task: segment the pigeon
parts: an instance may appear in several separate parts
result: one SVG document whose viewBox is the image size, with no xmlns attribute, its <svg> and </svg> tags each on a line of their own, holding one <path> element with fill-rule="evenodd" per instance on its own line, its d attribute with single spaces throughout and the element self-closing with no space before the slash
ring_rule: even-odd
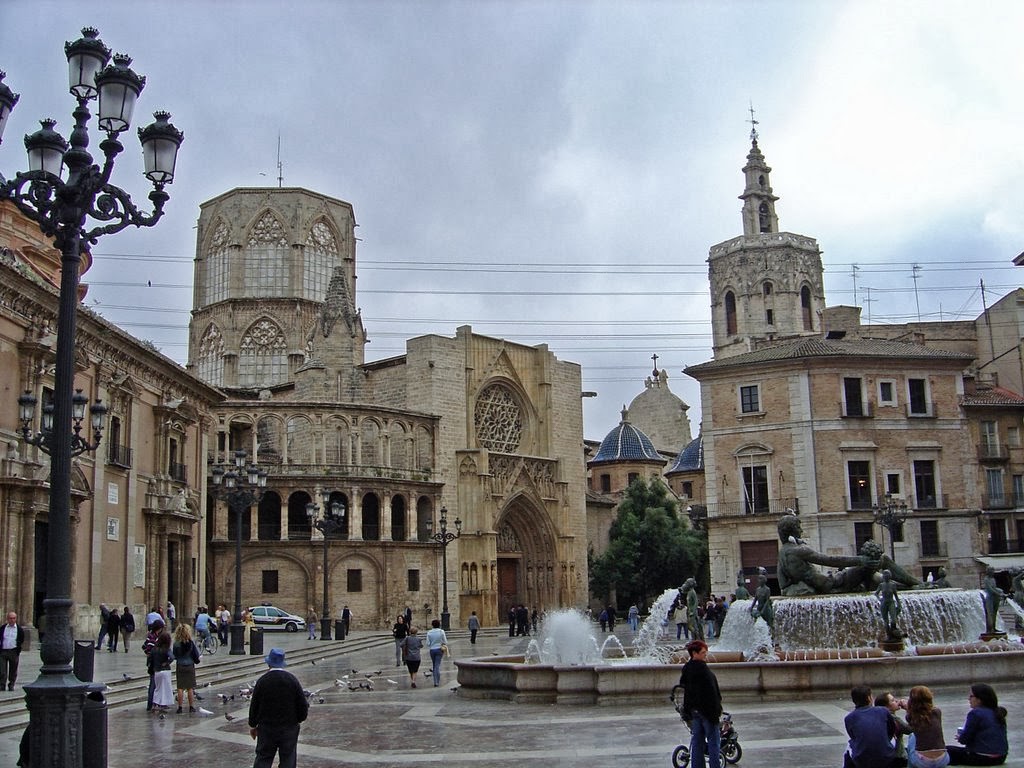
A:
<svg viewBox="0 0 1024 768">
<path fill-rule="evenodd" d="M 343 679 L 335 679 L 334 684 L 337 687 L 344 687 L 347 683 L 346 679 L 342 678 Z"/>
<path fill-rule="evenodd" d="M 213 715 L 213 712 L 204 708 L 200 707 L 198 711 L 198 713 L 202 716 L 209 716 Z"/>
<path fill-rule="evenodd" d="M 325 699 L 323 697 L 319 697 L 317 700 L 319 704 L 323 704 L 325 701 Z"/>
<path fill-rule="evenodd" d="M 391 685 L 398 685 L 397 681 L 391 679 L 387 679 L 387 683 Z"/>
<path fill-rule="evenodd" d="M 234 696 L 228 697 L 226 694 L 220 693 L 216 695 L 221 701 L 221 702 L 225 704 L 229 701 L 234 699 Z"/>
<path fill-rule="evenodd" d="M 225 719 L 229 722 L 235 721 L 235 717 L 233 716 L 229 713 L 225 712 L 224 715 Z"/>
<path fill-rule="evenodd" d="M 166 716 L 165 714 L 161 713 L 159 717 L 159 718 L 161 721 L 165 720 Z"/>
<path fill-rule="evenodd" d="M 311 664 L 315 666 L 317 662 L 315 659 L 313 660 L 311 660 Z"/>
<path fill-rule="evenodd" d="M 132 680 L 132 676 L 126 673 L 122 673 L 122 678 L 124 681 L 128 681 Z"/>
</svg>

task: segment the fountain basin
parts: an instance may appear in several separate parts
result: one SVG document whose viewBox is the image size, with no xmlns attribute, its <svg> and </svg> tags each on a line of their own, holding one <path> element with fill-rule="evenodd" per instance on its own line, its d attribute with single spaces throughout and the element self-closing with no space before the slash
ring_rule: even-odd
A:
<svg viewBox="0 0 1024 768">
<path fill-rule="evenodd" d="M 868 657 L 797 660 L 711 662 L 723 696 L 729 701 L 757 701 L 788 700 L 848 693 L 853 686 L 866 683 L 874 688 L 904 691 L 917 684 L 967 686 L 978 681 L 997 683 L 1019 680 L 1024 645 L 1010 642 L 921 647 L 916 655 L 875 655 Z M 613 706 L 625 703 L 663 703 L 680 676 L 682 664 L 650 664 L 625 662 L 572 665 L 525 663 L 522 655 L 457 660 L 459 697 L 508 700 L 513 702 Z"/>
</svg>

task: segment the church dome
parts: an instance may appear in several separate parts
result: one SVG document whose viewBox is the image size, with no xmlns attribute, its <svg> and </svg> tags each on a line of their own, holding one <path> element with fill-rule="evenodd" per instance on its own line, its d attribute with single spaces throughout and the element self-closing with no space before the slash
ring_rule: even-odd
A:
<svg viewBox="0 0 1024 768">
<path fill-rule="evenodd" d="M 644 390 L 633 399 L 628 408 L 630 419 L 636 426 L 648 436 L 656 447 L 664 451 L 676 451 L 679 446 L 688 444 L 691 439 L 690 423 L 687 414 L 689 406 L 669 389 L 667 371 L 655 369 L 651 376 L 646 377 Z"/>
<path fill-rule="evenodd" d="M 702 439 L 702 435 L 698 435 L 698 437 L 693 440 L 680 451 L 673 464 L 666 474 L 678 472 L 700 471 L 704 471 L 704 460 Z"/>
<path fill-rule="evenodd" d="M 589 463 L 593 463 L 620 461 L 652 461 L 663 462 L 663 458 L 658 453 L 650 439 L 645 433 L 634 426 L 628 420 L 628 411 L 623 409 L 621 422 L 603 440 L 595 456 Z"/>
</svg>

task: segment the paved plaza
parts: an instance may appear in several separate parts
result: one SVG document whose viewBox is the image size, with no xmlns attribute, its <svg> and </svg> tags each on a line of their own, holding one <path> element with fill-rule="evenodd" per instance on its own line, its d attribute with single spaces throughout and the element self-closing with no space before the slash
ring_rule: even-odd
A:
<svg viewBox="0 0 1024 768">
<path fill-rule="evenodd" d="M 310 641 L 299 635 L 268 635 L 266 646 L 284 646 L 294 663 L 289 667 L 309 690 L 319 690 L 301 734 L 298 765 L 308 768 L 340 768 L 344 766 L 464 765 L 468 768 L 533 765 L 599 768 L 670 765 L 670 754 L 685 731 L 667 698 L 663 706 L 586 707 L 520 704 L 462 699 L 455 694 L 455 666 L 446 659 L 441 687 L 436 688 L 421 674 L 414 690 L 404 669 L 395 667 L 393 644 L 385 634 L 356 632 L 343 642 Z M 265 668 L 260 657 L 226 655 L 226 649 L 202 661 L 198 675 L 203 708 L 211 714 L 153 716 L 145 711 L 145 664 L 137 643 L 129 654 L 98 652 L 95 661 L 96 679 L 109 684 L 108 765 L 115 768 L 211 765 L 219 768 L 251 765 L 254 747 L 246 726 L 247 704 L 237 693 L 242 680 L 254 680 Z M 847 698 L 838 697 L 786 703 L 725 700 L 726 709 L 733 713 L 743 750 L 740 766 L 810 768 L 841 767 L 846 741 L 842 720 L 851 707 Z M 15 765 L 24 707 L 20 691 L 0 695 L 0 766 Z M 523 652 L 527 638 L 507 638 L 507 632 L 487 630 L 472 647 L 465 632 L 450 632 L 454 658 Z M 996 688 L 1009 712 L 1011 756 L 1006 765 L 1024 767 L 1023 687 L 1000 684 Z M 920 681 L 935 688 L 945 715 L 945 734 L 950 738 L 967 710 L 966 690 L 941 688 L 940 681 Z M 20 684 L 34 680 L 38 670 L 37 651 L 29 651 L 23 660 Z M 363 681 L 373 679 L 373 691 L 336 686 L 335 680 Z M 236 695 L 236 700 L 222 703 L 216 694 Z M 618 634 L 628 644 L 628 629 Z"/>
</svg>

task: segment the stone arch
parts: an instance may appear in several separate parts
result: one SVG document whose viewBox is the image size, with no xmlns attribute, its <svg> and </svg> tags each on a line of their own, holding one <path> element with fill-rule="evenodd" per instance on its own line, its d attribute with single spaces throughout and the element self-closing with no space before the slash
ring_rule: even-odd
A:
<svg viewBox="0 0 1024 768">
<path fill-rule="evenodd" d="M 225 351 L 225 343 L 223 335 L 216 323 L 210 322 L 199 339 L 199 350 L 196 362 L 196 374 L 205 381 L 215 386 L 220 386 L 224 385 Z"/>
<path fill-rule="evenodd" d="M 231 238 L 230 227 L 224 218 L 218 215 L 212 225 L 207 230 L 209 234 L 201 252 L 205 255 L 205 266 L 202 284 L 204 288 L 203 303 L 207 305 L 228 299 L 230 290 L 230 254 Z"/>
<path fill-rule="evenodd" d="M 380 540 L 381 536 L 381 504 L 380 497 L 374 492 L 366 492 L 360 501 L 362 518 L 362 532 L 361 536 L 364 541 Z"/>
<path fill-rule="evenodd" d="M 434 467 L 434 440 L 432 432 L 426 426 L 419 426 L 415 429 L 414 438 L 415 463 L 414 468 L 420 471 L 431 471 Z"/>
<path fill-rule="evenodd" d="M 411 460 L 411 446 L 408 437 L 408 431 L 405 424 L 400 421 L 394 420 L 388 426 L 388 435 L 390 458 L 389 467 L 401 469 L 408 469 L 412 467 Z"/>
<path fill-rule="evenodd" d="M 287 536 L 288 540 L 310 540 L 312 531 L 311 522 L 306 511 L 306 505 L 312 501 L 311 495 L 305 491 L 295 491 L 288 497 L 288 531 Z"/>
<path fill-rule="evenodd" d="M 352 428 L 348 419 L 340 416 L 331 416 L 327 421 L 325 431 L 325 463 L 335 465 L 352 464 L 352 444 L 351 440 Z"/>
<path fill-rule="evenodd" d="M 285 446 L 284 436 L 285 432 L 284 422 L 281 417 L 276 415 L 269 415 L 261 417 L 258 421 L 256 427 L 257 435 L 257 462 L 263 464 L 281 464 L 283 459 Z"/>
<path fill-rule="evenodd" d="M 259 540 L 281 540 L 281 496 L 275 491 L 265 491 L 259 502 L 257 510 L 257 536 Z"/>
<path fill-rule="evenodd" d="M 332 614 L 335 618 L 340 618 L 343 605 L 349 605 L 360 627 L 379 627 L 390 626 L 386 621 L 384 595 L 385 578 L 382 564 L 368 555 L 357 550 L 343 550 L 328 563 L 328 570 L 333 588 L 331 592 Z M 361 582 L 359 592 L 349 592 L 348 587 L 348 570 L 357 569 L 361 571 Z"/>
<path fill-rule="evenodd" d="M 292 295 L 290 275 L 291 258 L 287 226 L 281 219 L 276 211 L 269 208 L 265 208 L 256 215 L 245 239 L 246 246 L 243 275 L 243 295 L 249 298 L 265 296 L 278 297 Z"/>
<path fill-rule="evenodd" d="M 408 538 L 406 500 L 404 495 L 400 494 L 396 494 L 391 497 L 390 524 L 390 532 L 392 541 L 404 541 Z"/>
<path fill-rule="evenodd" d="M 291 465 L 311 465 L 315 463 L 315 435 L 311 421 L 307 416 L 297 415 L 289 418 L 286 425 L 287 439 L 287 462 Z"/>
<path fill-rule="evenodd" d="M 544 506 L 526 494 L 520 493 L 511 497 L 498 515 L 495 527 L 497 533 L 497 556 L 498 616 L 505 616 L 513 605 L 524 604 L 531 608 L 549 610 L 567 604 L 572 597 L 560 591 L 555 569 L 558 559 L 557 549 L 558 533 Z"/>
<path fill-rule="evenodd" d="M 474 399 L 474 430 L 477 443 L 491 452 L 515 454 L 532 454 L 536 419 L 536 414 L 530 399 L 518 383 L 505 376 L 494 376 L 482 383 Z"/>
<path fill-rule="evenodd" d="M 382 424 L 374 418 L 365 418 L 360 421 L 359 429 L 360 437 L 360 462 L 362 466 L 382 466 L 381 447 Z"/>
<path fill-rule="evenodd" d="M 326 216 L 321 216 L 312 222 L 308 231 L 303 252 L 303 260 L 301 292 L 304 298 L 316 301 L 323 301 L 334 269 L 340 260 L 340 252 L 339 243 L 341 239 L 332 222 Z"/>
</svg>

